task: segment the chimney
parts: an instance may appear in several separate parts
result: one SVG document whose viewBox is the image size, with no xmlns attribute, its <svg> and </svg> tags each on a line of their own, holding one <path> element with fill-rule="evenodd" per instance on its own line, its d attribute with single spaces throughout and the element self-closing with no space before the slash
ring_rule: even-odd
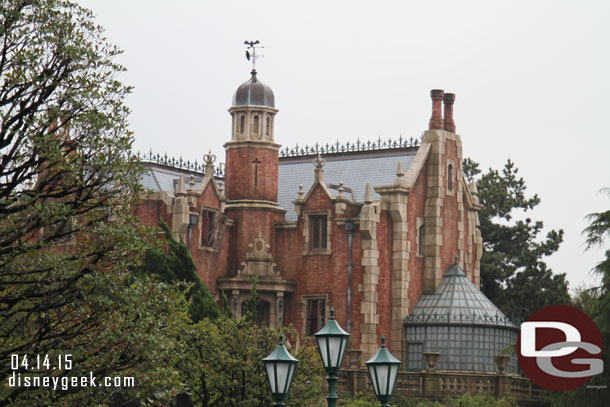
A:
<svg viewBox="0 0 610 407">
<path fill-rule="evenodd" d="M 455 94 L 451 93 L 445 93 L 443 101 L 444 101 L 444 130 L 454 133 L 456 132 L 455 123 L 453 119 L 453 106 L 455 99 Z"/>
<path fill-rule="evenodd" d="M 439 89 L 434 89 L 429 92 L 433 102 L 432 105 L 432 115 L 429 122 L 429 130 L 437 129 L 441 130 L 444 129 L 444 126 L 442 114 L 442 103 L 444 95 L 444 91 Z"/>
</svg>

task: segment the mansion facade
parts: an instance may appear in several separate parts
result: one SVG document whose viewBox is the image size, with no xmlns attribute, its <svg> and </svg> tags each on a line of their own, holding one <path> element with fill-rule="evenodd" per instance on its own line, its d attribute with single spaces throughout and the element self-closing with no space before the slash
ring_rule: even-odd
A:
<svg viewBox="0 0 610 407">
<path fill-rule="evenodd" d="M 253 69 L 250 80 L 238 87 L 229 110 L 232 123 L 232 133 L 224 145 L 226 153 L 224 164 L 210 153 L 205 155 L 203 165 L 172 161 L 150 156 L 141 160 L 147 171 L 141 182 L 147 191 L 135 214 L 148 224 L 157 224 L 161 218 L 169 225 L 174 235 L 188 245 L 200 277 L 214 295 L 225 292 L 235 317 L 239 318 L 256 278 L 259 323 L 275 328 L 292 323 L 303 338 L 310 336 L 322 328 L 329 317 L 332 305 L 339 324 L 351 334 L 351 350 L 361 353 L 360 361 L 366 361 L 376 353 L 382 333 L 391 352 L 403 361 L 408 361 L 407 321 L 420 300 L 433 301 L 448 268 L 462 286 L 466 301 L 479 288 L 482 241 L 478 225 L 479 204 L 476 187 L 466 182 L 462 172 L 462 139 L 456 132 L 453 117 L 454 94 L 432 89 L 432 114 L 427 131 L 418 139 L 281 149 L 281 135 L 275 135 L 274 123 L 277 110 L 272 89 L 260 81 Z M 489 315 L 495 314 L 497 323 L 500 311 L 491 305 Z M 443 293 L 452 291 L 443 284 Z"/>
</svg>

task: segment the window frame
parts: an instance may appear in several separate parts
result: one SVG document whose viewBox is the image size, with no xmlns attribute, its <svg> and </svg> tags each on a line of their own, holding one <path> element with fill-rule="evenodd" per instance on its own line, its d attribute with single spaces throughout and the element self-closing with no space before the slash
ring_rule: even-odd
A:
<svg viewBox="0 0 610 407">
<path fill-rule="evenodd" d="M 325 211 L 312 211 L 304 213 L 304 223 L 303 230 L 304 238 L 303 255 L 328 255 L 332 254 L 331 246 L 332 228 L 332 221 L 330 209 Z M 313 233 L 314 224 L 312 219 L 326 217 L 325 231 L 326 233 L 326 247 L 313 247 L 314 238 Z M 324 231 L 320 231 L 320 237 L 323 236 Z"/>
</svg>

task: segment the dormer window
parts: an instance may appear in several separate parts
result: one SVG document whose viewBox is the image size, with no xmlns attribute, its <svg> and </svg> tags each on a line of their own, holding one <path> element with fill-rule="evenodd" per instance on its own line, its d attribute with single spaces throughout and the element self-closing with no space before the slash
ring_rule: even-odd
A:
<svg viewBox="0 0 610 407">
<path fill-rule="evenodd" d="M 201 246 L 206 247 L 214 247 L 216 243 L 216 213 L 212 211 L 207 211 L 202 211 L 201 234 Z"/>
<path fill-rule="evenodd" d="M 320 250 L 327 250 L 327 215 L 314 215 L 309 217 L 310 233 L 310 241 L 311 247 L 309 248 L 313 251 Z"/>
</svg>

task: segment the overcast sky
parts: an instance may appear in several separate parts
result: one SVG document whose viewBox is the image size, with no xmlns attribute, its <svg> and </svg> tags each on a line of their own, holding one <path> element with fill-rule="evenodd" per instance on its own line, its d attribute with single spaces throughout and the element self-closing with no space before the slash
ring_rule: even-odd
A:
<svg viewBox="0 0 610 407">
<path fill-rule="evenodd" d="M 229 107 L 236 87 L 248 79 L 251 64 L 246 62 L 244 40 L 261 40 L 264 57 L 257 62 L 258 78 L 273 88 L 278 112 L 275 128 L 276 141 L 284 146 L 383 138 L 418 137 L 427 127 L 431 111 L 430 89 L 437 88 L 456 93 L 454 112 L 457 132 L 462 136 L 464 155 L 480 163 L 482 168 L 501 168 L 508 158 L 515 162 L 531 194 L 537 193 L 542 201 L 530 217 L 544 221 L 546 229 L 564 229 L 564 244 L 547 262 L 556 273 L 566 273 L 572 287 L 596 282 L 589 270 L 602 259 L 602 249 L 586 252 L 582 232 L 586 214 L 610 208 L 610 198 L 598 192 L 602 187 L 610 187 L 610 119 L 610 2 L 606 1 L 297 1 L 77 0 L 93 11 L 98 22 L 106 28 L 107 38 L 125 51 L 119 60 L 128 70 L 120 80 L 135 87 L 127 102 L 132 111 L 130 124 L 135 136 L 135 150 L 159 152 L 200 162 L 209 149 L 224 162 L 223 143 L 231 138 Z"/>
</svg>

